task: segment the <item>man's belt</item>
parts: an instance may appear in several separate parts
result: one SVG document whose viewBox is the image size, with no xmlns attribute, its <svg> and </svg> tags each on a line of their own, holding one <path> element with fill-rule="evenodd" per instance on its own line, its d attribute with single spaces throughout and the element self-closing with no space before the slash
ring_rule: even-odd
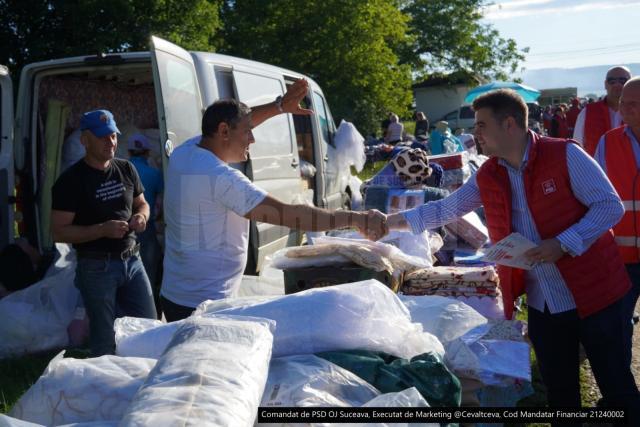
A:
<svg viewBox="0 0 640 427">
<path fill-rule="evenodd" d="M 90 251 L 77 251 L 77 258 L 91 259 L 104 260 L 125 260 L 131 257 L 139 254 L 140 248 L 140 244 L 138 243 L 133 246 L 129 248 L 122 252 L 112 252 Z"/>
</svg>

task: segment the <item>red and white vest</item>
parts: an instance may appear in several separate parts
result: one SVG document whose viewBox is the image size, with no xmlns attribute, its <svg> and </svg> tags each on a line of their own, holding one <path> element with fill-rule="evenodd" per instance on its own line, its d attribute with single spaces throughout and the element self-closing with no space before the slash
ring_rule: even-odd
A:
<svg viewBox="0 0 640 427">
<path fill-rule="evenodd" d="M 632 146 L 632 142 L 625 132 L 627 125 L 613 129 L 605 134 L 605 157 L 607 174 L 623 203 L 625 208 L 625 213 L 621 221 L 613 228 L 615 239 L 624 263 L 636 263 L 640 262 L 640 223 L 640 170 L 637 166 Z"/>
<path fill-rule="evenodd" d="M 583 145 L 586 152 L 593 157 L 598 143 L 600 139 L 605 133 L 611 129 L 612 125 L 608 105 L 605 99 L 589 104 L 587 104 L 585 114 Z"/>
<path fill-rule="evenodd" d="M 528 161 L 524 171 L 524 180 L 527 203 L 537 229 L 543 240 L 553 238 L 582 218 L 588 210 L 573 194 L 567 164 L 566 147 L 570 140 L 542 137 L 530 131 L 531 142 Z M 574 257 L 566 254 L 555 263 L 574 298 L 579 316 L 585 317 L 606 307 L 626 294 L 631 285 L 610 229 L 596 240 L 584 254 Z M 479 169 L 476 177 L 485 211 L 491 242 L 497 242 L 512 233 L 512 206 L 510 182 L 507 169 L 498 163 L 498 158 L 492 158 Z M 506 318 L 512 318 L 515 299 L 525 292 L 524 270 L 498 265 L 498 271 Z"/>
</svg>

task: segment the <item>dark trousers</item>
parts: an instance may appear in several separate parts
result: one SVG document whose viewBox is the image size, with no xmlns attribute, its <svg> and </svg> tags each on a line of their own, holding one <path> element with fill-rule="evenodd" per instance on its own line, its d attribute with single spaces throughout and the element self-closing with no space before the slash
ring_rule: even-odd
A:
<svg viewBox="0 0 640 427">
<path fill-rule="evenodd" d="M 168 323 L 184 319 L 190 316 L 195 309 L 190 307 L 183 306 L 172 302 L 161 295 L 160 300 L 163 312 Z"/>
<path fill-rule="evenodd" d="M 585 318 L 579 319 L 576 309 L 552 315 L 546 307 L 544 313 L 529 307 L 529 335 L 535 351 L 542 377 L 546 387 L 549 407 L 579 407 L 581 404 L 579 378 L 579 344 L 582 343 L 597 383 L 607 406 L 626 408 L 629 425 L 639 425 L 640 395 L 630 368 L 632 324 L 628 315 L 629 294 L 604 309 Z"/>
<path fill-rule="evenodd" d="M 625 264 L 626 269 L 632 283 L 632 287 L 630 291 L 629 303 L 629 307 L 631 315 L 633 315 L 638 299 L 640 295 L 640 263 L 635 263 L 633 264 Z"/>
</svg>

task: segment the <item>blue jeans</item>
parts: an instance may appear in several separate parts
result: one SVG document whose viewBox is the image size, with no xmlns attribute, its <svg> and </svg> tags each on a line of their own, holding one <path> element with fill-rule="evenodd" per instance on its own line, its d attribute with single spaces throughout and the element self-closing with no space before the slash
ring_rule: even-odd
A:
<svg viewBox="0 0 640 427">
<path fill-rule="evenodd" d="M 640 395 L 630 368 L 632 324 L 628 315 L 628 295 L 604 309 L 584 318 L 579 318 L 576 309 L 552 315 L 546 308 L 544 313 L 529 307 L 529 335 L 535 351 L 542 378 L 547 389 L 548 403 L 550 407 L 579 407 L 581 404 L 579 378 L 579 344 L 582 343 L 597 383 L 607 406 L 626 408 L 629 425 L 639 425 Z"/>
<path fill-rule="evenodd" d="M 150 283 L 141 260 L 139 256 L 133 256 L 125 260 L 113 259 L 103 260 L 84 258 L 79 258 L 77 263 L 75 285 L 79 290 L 83 299 L 90 323 L 90 344 L 92 355 L 96 357 L 102 355 L 115 353 L 115 343 L 114 322 L 117 315 L 148 318 L 157 318 Z"/>
</svg>

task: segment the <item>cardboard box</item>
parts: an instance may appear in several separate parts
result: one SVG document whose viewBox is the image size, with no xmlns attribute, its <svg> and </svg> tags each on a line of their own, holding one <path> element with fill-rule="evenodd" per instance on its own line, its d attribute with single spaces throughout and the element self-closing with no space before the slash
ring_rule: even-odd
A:
<svg viewBox="0 0 640 427">
<path fill-rule="evenodd" d="M 468 152 L 464 151 L 465 152 L 460 152 L 448 154 L 444 154 L 429 156 L 429 162 L 437 163 L 445 169 L 443 170 L 460 169 L 468 163 Z"/>
<path fill-rule="evenodd" d="M 375 279 L 389 287 L 392 291 L 397 292 L 402 282 L 402 277 L 395 278 L 387 271 L 379 272 L 354 264 L 338 266 L 314 267 L 284 270 L 285 294 L 290 294 L 314 288 L 323 287 L 355 282 L 370 279 Z"/>
</svg>

